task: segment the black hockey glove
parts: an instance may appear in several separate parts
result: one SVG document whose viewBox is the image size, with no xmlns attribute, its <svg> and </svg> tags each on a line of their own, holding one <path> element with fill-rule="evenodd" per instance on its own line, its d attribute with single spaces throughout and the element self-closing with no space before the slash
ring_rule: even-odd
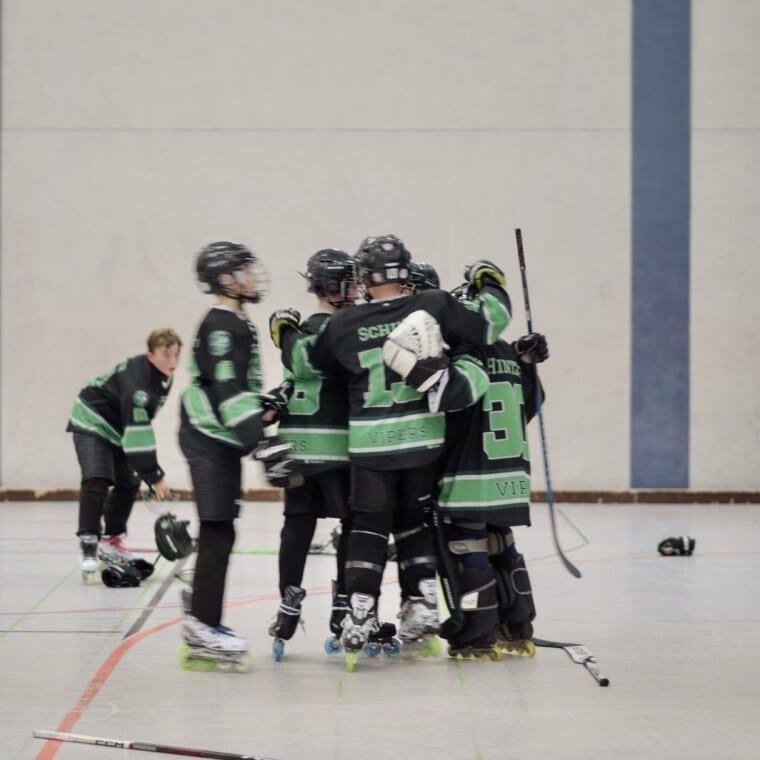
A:
<svg viewBox="0 0 760 760">
<path fill-rule="evenodd" d="M 294 384 L 292 380 L 285 380 L 278 386 L 265 393 L 259 394 L 259 399 L 264 411 L 273 410 L 276 416 L 271 420 L 270 424 L 279 421 L 287 411 L 287 406 L 294 389 Z"/>
<path fill-rule="evenodd" d="M 549 357 L 549 351 L 547 341 L 545 336 L 539 333 L 530 333 L 527 335 L 523 336 L 513 343 L 513 348 L 522 362 L 526 364 L 535 364 L 543 362 Z"/>
<path fill-rule="evenodd" d="M 495 285 L 506 290 L 506 279 L 503 271 L 494 263 L 487 260 L 479 260 L 465 267 L 464 276 L 466 282 L 473 286 L 476 291 L 489 284 Z"/>
<path fill-rule="evenodd" d="M 282 331 L 286 329 L 291 329 L 300 330 L 301 314 L 296 310 L 292 308 L 279 310 L 272 313 L 269 318 L 269 327 L 272 340 L 275 346 L 279 349 L 281 346 L 281 341 Z"/>
<path fill-rule="evenodd" d="M 300 486 L 303 482 L 303 476 L 297 469 L 295 461 L 288 456 L 292 448 L 292 443 L 282 441 L 275 437 L 262 439 L 254 451 L 251 457 L 263 463 L 267 480 L 270 485 L 280 488 L 290 488 Z"/>
<path fill-rule="evenodd" d="M 670 537 L 660 542 L 658 549 L 659 553 L 664 556 L 691 556 L 695 548 L 696 542 L 694 538 L 686 536 Z"/>
<path fill-rule="evenodd" d="M 444 354 L 439 357 L 434 357 L 417 360 L 405 379 L 406 383 L 421 392 L 425 392 L 435 387 L 440 381 L 450 363 L 448 355 Z"/>
</svg>

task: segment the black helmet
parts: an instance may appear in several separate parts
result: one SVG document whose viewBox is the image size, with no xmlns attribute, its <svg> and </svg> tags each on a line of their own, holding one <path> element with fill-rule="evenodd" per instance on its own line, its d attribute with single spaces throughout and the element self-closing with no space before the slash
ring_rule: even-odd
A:
<svg viewBox="0 0 760 760">
<path fill-rule="evenodd" d="M 166 559 L 173 561 L 187 556 L 192 552 L 193 543 L 187 528 L 189 521 L 179 519 L 173 514 L 167 512 L 157 518 L 154 524 L 154 535 L 159 553 Z"/>
<path fill-rule="evenodd" d="M 142 579 L 140 573 L 130 563 L 114 563 L 106 565 L 102 572 L 101 577 L 103 582 L 107 587 L 116 588 L 139 587 Z"/>
<path fill-rule="evenodd" d="M 354 257 L 355 274 L 357 283 L 365 289 L 389 283 L 406 283 L 409 277 L 411 257 L 403 242 L 397 237 L 393 235 L 387 235 L 376 237 L 369 237 L 364 240 Z"/>
<path fill-rule="evenodd" d="M 461 284 L 455 288 L 451 291 L 451 295 L 455 298 L 460 301 L 468 301 L 473 299 L 473 296 L 471 292 L 471 288 L 469 284 L 465 282 Z"/>
<path fill-rule="evenodd" d="M 350 284 L 354 282 L 354 273 L 353 260 L 346 252 L 333 249 L 323 249 L 313 254 L 308 260 L 306 271 L 303 275 L 308 283 L 308 291 L 326 300 L 332 305 L 339 308 L 353 302 L 347 297 Z"/>
<path fill-rule="evenodd" d="M 265 279 L 261 263 L 254 253 L 243 244 L 230 241 L 220 241 L 211 243 L 202 249 L 198 255 L 196 263 L 196 271 L 199 282 L 204 286 L 204 292 L 220 294 L 246 301 L 256 303 L 260 301 L 264 293 Z M 224 274 L 233 276 L 247 266 L 257 266 L 256 277 L 256 289 L 252 294 L 244 296 L 228 290 L 219 280 L 220 276 Z"/>
<path fill-rule="evenodd" d="M 410 265 L 410 273 L 407 283 L 407 287 L 414 293 L 426 290 L 436 289 L 440 289 L 440 280 L 437 272 L 432 265 L 422 262 L 412 261 Z"/>
</svg>

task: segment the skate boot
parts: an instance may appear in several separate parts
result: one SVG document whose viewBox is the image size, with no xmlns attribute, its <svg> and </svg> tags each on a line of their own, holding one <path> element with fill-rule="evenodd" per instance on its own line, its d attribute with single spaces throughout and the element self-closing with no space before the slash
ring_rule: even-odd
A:
<svg viewBox="0 0 760 760">
<path fill-rule="evenodd" d="M 512 621 L 499 625 L 497 635 L 497 645 L 502 652 L 530 658 L 534 657 L 536 653 L 536 648 L 532 640 L 533 632 L 533 628 L 531 622 L 525 622 L 519 623 Z"/>
<path fill-rule="evenodd" d="M 303 588 L 295 586 L 287 586 L 275 619 L 269 629 L 269 635 L 273 637 L 273 652 L 275 661 L 279 662 L 282 658 L 284 651 L 284 643 L 292 637 L 300 621 L 303 628 L 301 617 L 301 606 L 307 592 Z"/>
<path fill-rule="evenodd" d="M 351 609 L 344 617 L 342 621 L 342 631 L 340 643 L 346 654 L 346 672 L 354 672 L 358 653 L 363 650 L 371 635 L 379 631 L 380 627 L 374 612 L 375 598 L 368 594 L 355 592 L 351 596 Z"/>
<path fill-rule="evenodd" d="M 433 578 L 420 581 L 419 586 L 422 596 L 411 596 L 404 600 L 398 616 L 400 619 L 399 634 L 403 647 L 404 654 L 412 656 L 435 657 L 439 656 L 441 649 L 441 645 L 437 635 L 440 628 L 437 594 L 437 583 Z"/>
<path fill-rule="evenodd" d="M 331 656 L 337 655 L 342 651 L 342 647 L 340 643 L 340 638 L 342 631 L 342 622 L 344 618 L 350 611 L 350 605 L 346 594 L 337 593 L 337 584 L 334 580 L 332 583 L 333 593 L 333 601 L 331 614 L 329 624 L 331 635 L 325 640 L 324 647 L 326 653 Z"/>
<path fill-rule="evenodd" d="M 184 669 L 207 671 L 219 670 L 225 672 L 247 672 L 250 668 L 250 659 L 248 653 L 248 641 L 224 625 L 212 626 L 207 625 L 188 613 L 183 621 L 182 630 L 181 664 Z"/>
<path fill-rule="evenodd" d="M 97 535 L 93 534 L 84 534 L 80 536 L 80 570 L 82 574 L 82 580 L 85 585 L 89 585 L 94 582 L 98 569 L 97 555 L 98 541 Z"/>
<path fill-rule="evenodd" d="M 502 653 L 497 643 L 497 636 L 493 633 L 487 633 L 476 637 L 468 641 L 459 641 L 455 638 L 449 639 L 448 654 L 449 657 L 454 658 L 484 660 L 489 659 L 495 661 L 502 660 Z"/>
</svg>

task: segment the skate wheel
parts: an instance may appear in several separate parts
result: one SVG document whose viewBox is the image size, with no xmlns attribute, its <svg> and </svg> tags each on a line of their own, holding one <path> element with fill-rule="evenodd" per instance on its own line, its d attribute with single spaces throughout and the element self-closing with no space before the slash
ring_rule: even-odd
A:
<svg viewBox="0 0 760 760">
<path fill-rule="evenodd" d="M 536 653 L 536 646 L 532 640 L 526 640 L 526 653 L 527 657 L 531 658 L 535 657 Z"/>
<path fill-rule="evenodd" d="M 250 656 L 246 653 L 241 660 L 233 664 L 233 671 L 240 673 L 246 673 L 250 671 L 252 666 L 252 660 Z"/>
<path fill-rule="evenodd" d="M 493 661 L 500 661 L 503 657 L 502 652 L 498 648 L 494 647 L 488 654 L 489 658 Z"/>
<path fill-rule="evenodd" d="M 209 672 L 215 670 L 215 663 L 212 661 L 198 658 L 193 656 L 186 644 L 182 644 L 180 648 L 180 664 L 183 670 Z"/>
<path fill-rule="evenodd" d="M 402 645 L 400 640 L 394 636 L 390 642 L 383 644 L 383 653 L 388 657 L 395 657 L 399 655 L 402 649 Z"/>
<path fill-rule="evenodd" d="M 346 651 L 346 671 L 349 673 L 353 673 L 355 669 L 356 665 L 357 657 L 357 652 L 353 651 Z"/>
<path fill-rule="evenodd" d="M 365 653 L 368 657 L 373 658 L 377 657 L 382 651 L 382 645 L 378 643 L 374 642 L 365 645 L 364 650 Z"/>
<path fill-rule="evenodd" d="M 338 638 L 334 635 L 329 637 L 325 640 L 324 647 L 326 654 L 332 657 L 337 655 L 341 652 L 343 648 Z"/>
<path fill-rule="evenodd" d="M 279 639 L 275 639 L 273 646 L 273 651 L 274 659 L 277 663 L 281 661 L 284 653 L 284 641 Z"/>
<path fill-rule="evenodd" d="M 427 638 L 420 652 L 423 657 L 437 657 L 440 655 L 442 648 L 440 640 L 437 636 L 432 636 Z"/>
<path fill-rule="evenodd" d="M 229 661 L 219 661 L 217 664 L 217 669 L 221 672 L 231 672 L 234 668 L 236 663 Z"/>
<path fill-rule="evenodd" d="M 95 582 L 95 578 L 97 574 L 94 572 L 82 572 L 82 580 L 84 585 L 91 585 Z"/>
</svg>

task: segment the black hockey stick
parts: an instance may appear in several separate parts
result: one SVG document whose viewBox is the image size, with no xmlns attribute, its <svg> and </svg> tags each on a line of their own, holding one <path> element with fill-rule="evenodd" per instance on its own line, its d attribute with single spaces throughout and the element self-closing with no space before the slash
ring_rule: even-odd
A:
<svg viewBox="0 0 760 760">
<path fill-rule="evenodd" d="M 536 409 L 539 420 L 540 436 L 543 455 L 544 470 L 546 485 L 546 498 L 549 512 L 552 535 L 555 548 L 563 564 L 570 574 L 577 578 L 582 577 L 580 572 L 564 553 L 559 542 L 556 521 L 553 492 L 549 466 L 548 451 L 541 399 L 541 389 L 538 376 L 537 366 L 534 364 L 536 388 Z M 529 334 L 533 332 L 532 318 L 530 307 L 528 285 L 521 229 L 517 227 L 515 231 L 525 307 L 528 330 Z"/>
<path fill-rule="evenodd" d="M 560 648 L 564 650 L 571 658 L 576 663 L 584 665 L 600 686 L 604 687 L 609 686 L 610 680 L 599 671 L 595 656 L 584 646 L 577 644 L 557 642 L 534 638 L 532 640 L 536 647 Z"/>
<path fill-rule="evenodd" d="M 127 740 L 113 739 L 52 731 L 42 730 L 34 730 L 33 737 L 48 740 L 71 742 L 122 749 L 128 749 L 149 752 L 180 755 L 189 757 L 206 758 L 213 760 L 273 760 L 261 756 L 222 752 L 178 747 Z"/>
</svg>

